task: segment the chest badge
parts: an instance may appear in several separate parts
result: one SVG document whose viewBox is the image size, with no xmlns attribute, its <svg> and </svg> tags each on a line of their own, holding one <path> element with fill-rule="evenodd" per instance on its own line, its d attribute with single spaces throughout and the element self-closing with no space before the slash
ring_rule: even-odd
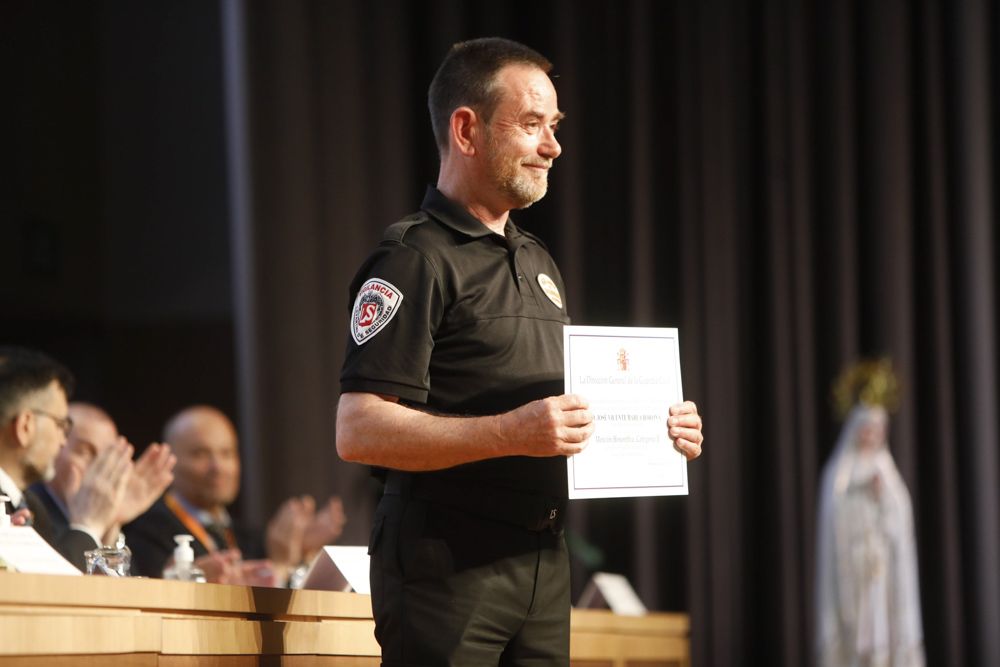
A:
<svg viewBox="0 0 1000 667">
<path fill-rule="evenodd" d="M 358 345 L 362 345 L 382 330 L 396 314 L 403 299 L 402 293 L 392 284 L 382 280 L 373 278 L 364 283 L 358 292 L 354 305 L 351 318 L 351 333 L 354 340 Z"/>
<path fill-rule="evenodd" d="M 557 307 L 561 309 L 563 305 L 562 299 L 559 291 L 553 280 L 547 275 L 541 272 L 537 277 L 537 281 L 547 298 Z"/>
</svg>

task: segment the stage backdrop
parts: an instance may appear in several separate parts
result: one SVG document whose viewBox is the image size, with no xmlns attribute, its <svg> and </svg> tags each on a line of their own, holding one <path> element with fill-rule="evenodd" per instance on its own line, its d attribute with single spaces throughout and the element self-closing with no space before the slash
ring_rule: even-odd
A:
<svg viewBox="0 0 1000 667">
<path fill-rule="evenodd" d="M 188 396 L 229 404 L 242 429 L 246 473 L 242 510 L 260 521 L 287 494 L 340 492 L 348 499 L 351 541 L 364 541 L 375 490 L 364 469 L 337 461 L 332 436 L 352 272 L 388 224 L 415 208 L 438 166 L 424 103 L 427 84 L 451 42 L 498 34 L 530 43 L 551 58 L 565 120 L 548 198 L 515 218 L 547 241 L 567 280 L 569 309 L 576 323 L 679 327 L 685 390 L 707 419 L 705 455 L 691 466 L 689 498 L 578 502 L 572 509 L 577 591 L 591 568 L 623 571 L 648 605 L 691 612 L 693 661 L 700 666 L 811 663 L 816 483 L 837 432 L 827 397 L 836 371 L 860 355 L 891 355 L 905 392 L 892 426 L 891 447 L 915 503 L 928 664 L 1000 664 L 1000 563 L 996 239 L 998 76 L 1000 40 L 997 2 L 595 1 L 554 0 L 483 3 L 444 0 L 187 2 L 12 3 L 7 10 L 31 25 L 4 41 L 15 70 L 15 155 L 3 204 L 24 234 L 4 235 L 26 263 L 1 262 L 5 283 L 23 286 L 5 299 L 17 341 L 49 343 L 83 368 L 83 386 L 142 428 Z M 147 377 L 122 360 L 124 352 L 156 351 Z M 84 286 L 96 282 L 105 294 L 99 314 L 87 311 Z M 73 243 L 52 246 L 30 232 L 53 227 Z M 78 280 L 44 278 L 64 264 L 80 268 Z M 95 279 L 78 253 L 91 250 L 102 258 Z M 68 323 L 82 336 L 65 339 L 48 326 Z"/>
</svg>

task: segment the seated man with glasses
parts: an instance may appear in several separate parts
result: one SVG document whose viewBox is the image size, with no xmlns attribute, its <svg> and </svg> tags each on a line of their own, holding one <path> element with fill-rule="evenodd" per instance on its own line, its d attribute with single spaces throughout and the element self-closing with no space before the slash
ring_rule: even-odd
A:
<svg viewBox="0 0 1000 667">
<path fill-rule="evenodd" d="M 79 569 L 84 569 L 84 551 L 100 546 L 99 526 L 79 525 L 58 530 L 44 506 L 24 490 L 35 482 L 52 479 L 55 471 L 54 462 L 73 424 L 68 413 L 67 397 L 73 390 L 74 380 L 70 372 L 58 362 L 37 351 L 16 347 L 0 347 L 0 467 L 0 493 L 10 498 L 8 511 L 17 511 L 15 522 L 31 521 L 38 533 Z M 106 488 L 114 490 L 131 471 L 130 451 L 127 458 L 110 470 Z"/>
</svg>

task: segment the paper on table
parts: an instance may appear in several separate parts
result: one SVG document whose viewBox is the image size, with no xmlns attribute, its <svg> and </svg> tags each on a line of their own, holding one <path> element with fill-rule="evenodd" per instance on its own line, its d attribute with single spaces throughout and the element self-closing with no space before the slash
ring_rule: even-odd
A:
<svg viewBox="0 0 1000 667">
<path fill-rule="evenodd" d="M 9 566 L 20 572 L 46 574 L 82 575 L 81 572 L 64 558 L 53 548 L 30 526 L 0 526 L 0 558 Z"/>
<path fill-rule="evenodd" d="M 367 552 L 368 548 L 364 546 L 326 546 L 324 549 L 341 571 L 353 590 L 359 593 L 370 594 L 369 568 L 370 558 Z"/>
<path fill-rule="evenodd" d="M 600 608 L 606 605 L 615 615 L 640 616 L 647 614 L 647 610 L 627 579 L 624 575 L 604 572 L 595 572 L 581 594 L 577 606 L 581 608 Z"/>
<path fill-rule="evenodd" d="M 565 326 L 564 330 L 565 390 L 587 398 L 596 423 L 595 432 L 583 452 L 568 459 L 569 498 L 585 498 L 684 495 L 688 493 L 686 458 L 675 449 L 667 431 L 669 407 L 683 400 L 677 329 L 671 328 Z"/>
</svg>

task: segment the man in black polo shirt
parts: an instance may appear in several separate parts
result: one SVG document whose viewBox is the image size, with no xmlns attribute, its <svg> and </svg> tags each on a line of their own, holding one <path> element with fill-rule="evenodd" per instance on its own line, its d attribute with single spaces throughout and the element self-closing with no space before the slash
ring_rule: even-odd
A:
<svg viewBox="0 0 1000 667">
<path fill-rule="evenodd" d="M 563 393 L 562 327 L 569 322 L 560 273 L 542 243 L 510 222 L 508 211 L 529 206 L 546 194 L 548 169 L 562 150 L 554 135 L 561 116 L 548 72 L 552 65 L 534 50 L 507 40 L 489 38 L 456 44 L 430 84 L 429 107 L 442 160 L 437 187 L 429 189 L 419 212 L 389 227 L 380 245 L 359 270 L 350 288 L 353 304 L 337 425 L 337 448 L 342 458 L 386 469 L 386 490 L 375 516 L 370 546 L 373 611 L 384 665 L 567 665 L 569 644 L 569 572 L 562 527 L 567 491 L 565 458 L 579 452 L 595 428 L 586 400 Z M 701 454 L 701 420 L 692 402 L 672 407 L 669 430 L 678 450 L 691 459 Z"/>
</svg>

